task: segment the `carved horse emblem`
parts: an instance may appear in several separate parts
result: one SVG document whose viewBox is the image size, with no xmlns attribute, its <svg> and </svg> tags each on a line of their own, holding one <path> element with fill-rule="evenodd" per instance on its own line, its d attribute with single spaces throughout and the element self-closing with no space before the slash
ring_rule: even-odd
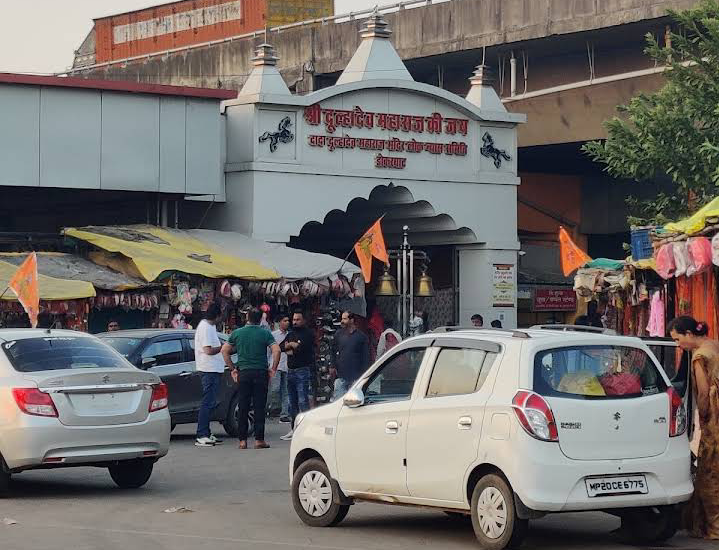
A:
<svg viewBox="0 0 719 550">
<path fill-rule="evenodd" d="M 495 167 L 499 169 L 501 166 L 503 160 L 510 161 L 511 157 L 507 154 L 505 150 L 496 149 L 492 136 L 486 131 L 482 137 L 483 145 L 480 150 L 481 155 L 493 159 Z"/>
<path fill-rule="evenodd" d="M 291 131 L 292 123 L 290 117 L 286 116 L 279 123 L 277 132 L 266 132 L 259 137 L 259 142 L 263 143 L 269 140 L 270 144 L 270 152 L 275 152 L 279 143 L 289 144 L 294 140 L 294 135 Z"/>
</svg>

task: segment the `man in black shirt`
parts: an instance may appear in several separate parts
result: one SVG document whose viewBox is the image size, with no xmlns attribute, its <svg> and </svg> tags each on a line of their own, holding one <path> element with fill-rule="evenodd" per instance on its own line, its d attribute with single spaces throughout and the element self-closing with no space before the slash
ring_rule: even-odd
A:
<svg viewBox="0 0 719 550">
<path fill-rule="evenodd" d="M 280 346 L 281 351 L 287 353 L 288 365 L 288 374 L 287 385 L 290 407 L 291 424 L 292 428 L 289 433 L 281 437 L 282 440 L 288 441 L 292 439 L 295 420 L 298 414 L 309 409 L 309 398 L 310 378 L 314 368 L 314 355 L 315 339 L 313 331 L 306 327 L 304 315 L 301 311 L 293 314 L 293 326 L 285 339 Z"/>
<path fill-rule="evenodd" d="M 333 401 L 341 398 L 361 375 L 369 368 L 369 341 L 367 336 L 356 328 L 354 314 L 345 310 L 342 314 L 341 322 L 342 328 L 335 334 L 335 368 L 331 369 L 331 375 L 335 377 Z"/>
</svg>

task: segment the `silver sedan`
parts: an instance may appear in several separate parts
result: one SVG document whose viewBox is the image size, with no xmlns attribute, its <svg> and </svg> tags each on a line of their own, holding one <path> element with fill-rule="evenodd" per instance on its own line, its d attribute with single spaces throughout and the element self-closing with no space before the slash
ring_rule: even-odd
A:
<svg viewBox="0 0 719 550">
<path fill-rule="evenodd" d="M 29 329 L 1 329 L 0 334 L 0 480 L 0 494 L 8 491 L 10 475 L 27 470 L 87 466 L 107 468 L 116 485 L 125 488 L 139 488 L 148 481 L 156 461 L 168 453 L 170 438 L 170 421 L 167 388 L 156 375 L 135 368 L 117 352 L 92 335 L 72 331 Z"/>
</svg>

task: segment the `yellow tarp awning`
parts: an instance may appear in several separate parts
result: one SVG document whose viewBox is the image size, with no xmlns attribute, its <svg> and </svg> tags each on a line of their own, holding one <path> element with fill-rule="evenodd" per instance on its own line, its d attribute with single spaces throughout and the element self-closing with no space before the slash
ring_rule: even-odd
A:
<svg viewBox="0 0 719 550">
<path fill-rule="evenodd" d="M 683 233 L 688 235 L 692 235 L 700 232 L 705 228 L 707 218 L 715 218 L 719 217 L 719 196 L 698 211 L 693 215 L 678 222 L 669 223 L 664 227 L 667 231 L 675 233 Z"/>
<path fill-rule="evenodd" d="M 38 274 L 40 300 L 51 301 L 81 299 L 95 297 L 96 293 L 93 285 L 89 282 L 63 279 L 59 279 Z M 0 284 L 4 290 L 19 267 L 17 266 L 0 260 Z M 12 291 L 8 290 L 3 296 L 2 300 L 16 300 L 16 296 Z"/>
<path fill-rule="evenodd" d="M 137 273 L 146 281 L 151 282 L 156 280 L 163 272 L 174 271 L 214 278 L 223 278 L 228 277 L 244 279 L 266 280 L 279 279 L 279 274 L 272 269 L 267 268 L 256 262 L 232 256 L 212 247 L 180 230 L 175 230 L 144 225 L 121 227 L 100 227 L 68 228 L 64 230 L 65 235 L 84 241 L 109 252 L 118 253 L 131 259 Z"/>
</svg>

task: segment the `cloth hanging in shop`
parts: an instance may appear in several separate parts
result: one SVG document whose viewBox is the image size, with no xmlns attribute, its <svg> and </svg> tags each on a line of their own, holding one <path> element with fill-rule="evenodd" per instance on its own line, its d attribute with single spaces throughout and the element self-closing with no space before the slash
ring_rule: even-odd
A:
<svg viewBox="0 0 719 550">
<path fill-rule="evenodd" d="M 665 337 L 665 309 L 661 291 L 657 290 L 652 295 L 650 303 L 650 309 L 649 322 L 647 328 L 650 337 Z"/>
</svg>

